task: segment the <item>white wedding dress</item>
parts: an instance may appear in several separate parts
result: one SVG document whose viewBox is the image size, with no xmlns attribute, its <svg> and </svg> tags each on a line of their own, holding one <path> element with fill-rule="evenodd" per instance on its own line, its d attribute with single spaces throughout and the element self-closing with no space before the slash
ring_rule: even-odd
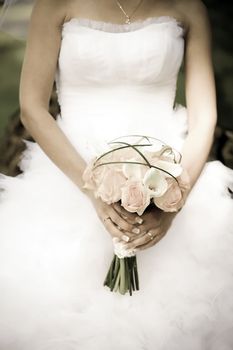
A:
<svg viewBox="0 0 233 350">
<path fill-rule="evenodd" d="M 151 248 L 137 253 L 140 288 L 132 296 L 111 292 L 103 283 L 113 255 L 112 239 L 99 219 L 91 202 L 47 156 L 36 143 L 25 141 L 27 145 L 19 164 L 24 172 L 16 177 L 0 175 L 0 350 L 7 350 L 223 350 L 233 350 L 233 203 L 228 188 L 233 184 L 233 171 L 218 161 L 207 162 L 185 205 L 175 218 L 170 229 L 162 240 Z M 116 137 L 131 134 L 142 134 L 157 137 L 180 150 L 187 133 L 187 109 L 181 105 L 174 105 L 178 72 L 184 56 L 185 30 L 177 19 L 169 16 L 161 16 L 135 22 L 129 25 L 74 18 L 62 26 L 62 40 L 56 75 L 56 82 L 61 111 L 56 122 L 87 162 L 106 147 L 106 142 Z"/>
</svg>

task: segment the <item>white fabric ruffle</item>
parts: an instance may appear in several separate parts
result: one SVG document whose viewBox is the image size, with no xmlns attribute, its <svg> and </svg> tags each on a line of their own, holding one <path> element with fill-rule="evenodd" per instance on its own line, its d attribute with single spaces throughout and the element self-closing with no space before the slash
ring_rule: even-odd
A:
<svg viewBox="0 0 233 350">
<path fill-rule="evenodd" d="M 125 23 L 115 23 L 103 21 L 95 20 L 89 18 L 77 17 L 72 18 L 68 21 L 63 23 L 65 27 L 68 24 L 75 23 L 79 25 L 93 29 L 102 31 L 107 32 L 117 33 L 135 31 L 144 28 L 153 24 L 160 24 L 175 23 L 177 26 L 177 32 L 183 30 L 185 33 L 185 28 L 181 21 L 176 18 L 172 16 L 152 16 L 154 17 L 149 17 L 145 19 L 135 20 L 129 24 Z"/>
</svg>

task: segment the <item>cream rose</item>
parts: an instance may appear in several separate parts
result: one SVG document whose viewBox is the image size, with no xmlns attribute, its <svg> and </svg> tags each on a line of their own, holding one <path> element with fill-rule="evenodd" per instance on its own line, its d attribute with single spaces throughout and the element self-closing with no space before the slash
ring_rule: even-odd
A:
<svg viewBox="0 0 233 350">
<path fill-rule="evenodd" d="M 147 206 L 150 204 L 150 194 L 147 188 L 143 185 L 141 181 L 137 180 L 128 180 L 122 188 L 121 200 L 121 204 L 127 211 L 132 212 L 137 212 L 138 215 L 142 215 Z"/>
<path fill-rule="evenodd" d="M 153 200 L 156 206 L 163 210 L 167 212 L 175 212 L 179 210 L 184 204 L 187 196 L 187 193 L 190 188 L 190 182 L 188 174 L 184 169 L 182 173 L 179 177 L 177 177 L 179 184 L 172 178 L 167 178 L 168 188 L 166 192 L 160 197 L 154 197 Z"/>
<path fill-rule="evenodd" d="M 106 168 L 106 170 L 104 174 L 101 182 L 98 187 L 96 191 L 96 196 L 101 198 L 102 200 L 108 204 L 110 204 L 119 201 L 121 198 L 121 189 L 125 183 L 126 182 L 126 178 L 124 177 L 123 173 L 119 172 L 117 172 L 112 168 Z"/>
</svg>

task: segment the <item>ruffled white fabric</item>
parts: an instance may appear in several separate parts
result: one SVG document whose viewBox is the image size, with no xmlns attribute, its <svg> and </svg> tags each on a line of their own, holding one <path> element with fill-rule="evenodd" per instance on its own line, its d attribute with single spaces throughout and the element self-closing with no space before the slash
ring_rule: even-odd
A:
<svg viewBox="0 0 233 350">
<path fill-rule="evenodd" d="M 233 228 L 232 215 L 233 203 L 228 190 L 233 181 L 233 172 L 218 161 L 206 163 L 202 173 L 183 208 L 176 217 L 165 237 L 153 248 L 137 253 L 141 289 L 132 296 L 112 293 L 102 285 L 113 254 L 112 239 L 100 221 L 90 201 L 56 166 L 46 155 L 36 143 L 25 141 L 27 146 L 19 164 L 24 173 L 16 177 L 0 176 L 0 225 L 0 350 L 94 350 L 99 349 L 132 350 L 233 350 Z M 177 105 L 173 108 L 178 72 L 183 58 L 184 40 L 183 32 L 176 21 L 161 18 L 143 23 L 130 32 L 111 33 L 111 25 L 95 28 L 83 25 L 86 21 L 71 20 L 63 26 L 63 35 L 56 77 L 57 88 L 61 111 L 56 122 L 86 161 L 105 148 L 109 139 L 127 134 L 147 134 L 160 138 L 181 150 L 187 131 L 187 112 L 185 106 Z"/>
</svg>

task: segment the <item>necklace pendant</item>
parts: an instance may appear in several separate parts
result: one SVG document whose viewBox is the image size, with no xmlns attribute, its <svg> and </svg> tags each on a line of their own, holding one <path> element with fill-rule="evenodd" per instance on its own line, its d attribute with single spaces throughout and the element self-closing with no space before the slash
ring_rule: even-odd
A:
<svg viewBox="0 0 233 350">
<path fill-rule="evenodd" d="M 128 15 L 118 0 L 116 0 L 116 2 L 118 6 L 125 16 L 126 18 L 125 23 L 127 24 L 131 24 L 131 20 L 130 19 L 136 11 L 141 4 L 142 4 L 143 0 L 140 0 L 138 4 L 134 10 L 130 15 Z"/>
</svg>

